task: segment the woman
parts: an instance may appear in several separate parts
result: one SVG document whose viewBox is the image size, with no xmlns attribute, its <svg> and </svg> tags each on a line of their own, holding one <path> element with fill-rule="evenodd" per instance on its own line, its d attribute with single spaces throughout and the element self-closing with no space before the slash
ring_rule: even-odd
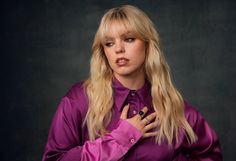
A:
<svg viewBox="0 0 236 161">
<path fill-rule="evenodd" d="M 171 80 L 169 68 L 160 48 L 160 38 L 151 21 L 140 9 L 129 5 L 111 9 L 103 16 L 92 46 L 91 71 L 89 79 L 84 82 L 77 83 L 71 89 L 63 98 L 54 117 L 49 134 L 47 143 L 43 157 L 43 161 L 77 161 L 81 160 L 90 161 L 95 161 L 100 160 L 105 161 L 128 160 L 167 161 L 176 160 L 180 161 L 191 160 L 218 161 L 222 160 L 221 150 L 218 139 L 215 133 L 209 126 L 204 118 L 193 108 L 186 102 L 184 102 L 182 97 L 173 84 Z"/>
</svg>

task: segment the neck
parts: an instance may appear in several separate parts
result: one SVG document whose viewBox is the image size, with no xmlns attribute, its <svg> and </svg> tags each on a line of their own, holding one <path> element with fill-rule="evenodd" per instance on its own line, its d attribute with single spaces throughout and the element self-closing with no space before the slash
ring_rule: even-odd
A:
<svg viewBox="0 0 236 161">
<path fill-rule="evenodd" d="M 143 87 L 143 86 L 145 82 L 145 75 L 143 74 L 144 75 L 140 75 L 137 77 L 132 77 L 126 76 L 128 77 L 123 76 L 119 76 L 115 75 L 116 79 L 118 79 L 123 86 L 132 90 L 137 90 Z"/>
</svg>

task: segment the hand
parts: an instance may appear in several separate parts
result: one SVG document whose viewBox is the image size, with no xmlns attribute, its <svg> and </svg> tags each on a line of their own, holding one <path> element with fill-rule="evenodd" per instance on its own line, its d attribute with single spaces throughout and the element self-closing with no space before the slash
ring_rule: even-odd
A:
<svg viewBox="0 0 236 161">
<path fill-rule="evenodd" d="M 157 121 L 153 122 L 153 121 L 156 117 L 156 113 L 154 112 L 149 115 L 145 117 L 142 117 L 140 114 L 136 114 L 135 116 L 131 118 L 127 118 L 128 111 L 129 109 L 129 105 L 126 105 L 123 109 L 120 118 L 129 122 L 129 123 L 140 131 L 142 132 L 144 138 L 148 137 L 155 136 L 157 135 L 157 131 L 151 132 L 149 132 L 149 131 L 157 126 Z M 149 108 L 145 107 L 140 111 L 143 111 L 144 115 L 143 116 L 147 113 L 148 109 Z"/>
</svg>

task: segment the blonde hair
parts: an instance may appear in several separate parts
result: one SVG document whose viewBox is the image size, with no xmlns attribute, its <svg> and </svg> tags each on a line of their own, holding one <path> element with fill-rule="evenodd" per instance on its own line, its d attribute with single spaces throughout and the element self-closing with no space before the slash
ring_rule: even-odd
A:
<svg viewBox="0 0 236 161">
<path fill-rule="evenodd" d="M 187 121 L 184 115 L 184 103 L 181 95 L 174 86 L 171 79 L 169 67 L 160 48 L 160 38 L 152 22 L 144 12 L 134 6 L 127 5 L 116 8 L 110 9 L 103 17 L 94 39 L 94 42 L 92 48 L 92 54 L 90 70 L 90 78 L 85 83 L 85 85 L 89 101 L 89 107 L 84 122 L 87 126 L 90 139 L 92 140 L 107 133 L 106 128 L 110 122 L 112 116 L 113 98 L 112 79 L 113 73 L 106 59 L 102 43 L 110 22 L 117 22 L 125 27 L 127 31 L 131 32 L 146 43 L 147 45 L 145 65 L 145 73 L 148 80 L 151 84 L 151 92 L 153 107 L 156 112 L 157 111 L 159 124 L 157 128 L 159 132 L 156 137 L 156 140 L 160 145 L 163 140 L 167 140 L 168 144 L 171 145 L 175 138 L 178 142 L 178 136 L 180 129 L 184 130 L 190 144 L 191 143 L 195 142 L 197 138 L 188 122 Z"/>
</svg>

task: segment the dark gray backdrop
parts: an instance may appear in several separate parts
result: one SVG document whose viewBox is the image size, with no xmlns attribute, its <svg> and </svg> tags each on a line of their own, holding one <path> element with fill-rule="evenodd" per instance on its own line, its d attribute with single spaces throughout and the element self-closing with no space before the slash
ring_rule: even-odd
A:
<svg viewBox="0 0 236 161">
<path fill-rule="evenodd" d="M 1 61 L 3 72 L 1 76 L 2 83 L 1 104 L 1 155 L 1 161 L 33 161 L 40 160 L 45 144 L 50 123 L 58 103 L 61 98 L 74 83 L 87 78 L 89 70 L 90 49 L 95 32 L 101 17 L 108 8 L 123 4 L 133 4 L 144 10 L 156 24 L 161 36 L 167 59 L 171 67 L 175 83 L 185 98 L 201 112 L 219 135 L 222 145 L 225 161 L 232 161 L 236 159 L 235 151 L 236 147 L 235 116 L 236 107 L 235 76 L 236 72 L 235 41 L 236 14 L 235 10 L 236 4 L 234 0 L 188 0 L 184 1 L 164 0 L 111 1 L 105 0 L 101 1 L 57 0 L 34 0 L 28 1 L 20 0 L 1 2 Z"/>
</svg>

